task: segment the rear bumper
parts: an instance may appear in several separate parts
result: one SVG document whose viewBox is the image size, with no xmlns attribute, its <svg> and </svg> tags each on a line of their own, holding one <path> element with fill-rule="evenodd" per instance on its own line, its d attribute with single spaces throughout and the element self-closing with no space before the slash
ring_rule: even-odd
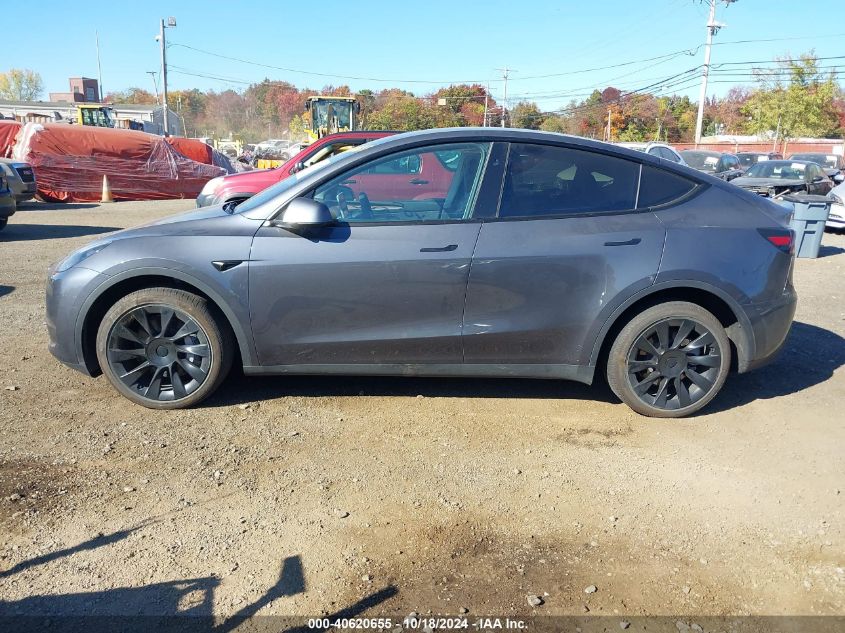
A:
<svg viewBox="0 0 845 633">
<path fill-rule="evenodd" d="M 790 285 L 781 297 L 774 301 L 766 304 L 756 304 L 745 308 L 750 320 L 754 335 L 754 354 L 747 358 L 741 359 L 738 364 L 738 373 L 744 373 L 769 364 L 777 358 L 785 343 L 793 321 L 797 305 L 797 295 L 794 289 Z"/>
<path fill-rule="evenodd" d="M 827 228 L 842 230 L 845 229 L 845 205 L 836 204 L 832 204 L 826 225 Z"/>
</svg>

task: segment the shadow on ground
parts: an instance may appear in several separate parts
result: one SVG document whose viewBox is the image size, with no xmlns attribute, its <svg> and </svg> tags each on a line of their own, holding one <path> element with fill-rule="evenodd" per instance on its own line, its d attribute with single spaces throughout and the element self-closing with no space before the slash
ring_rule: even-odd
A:
<svg viewBox="0 0 845 633">
<path fill-rule="evenodd" d="M 428 378 L 405 377 L 339 376 L 246 376 L 234 371 L 219 390 L 199 407 L 222 407 L 289 396 L 319 397 L 332 396 L 384 396 L 413 397 L 419 395 L 427 397 L 516 398 L 537 399 L 568 399 L 619 402 L 603 381 L 599 380 L 592 386 L 567 381 L 496 378 Z"/>
<path fill-rule="evenodd" d="M 167 631 L 229 633 L 244 626 L 251 631 L 304 631 L 316 629 L 306 627 L 304 619 L 267 616 L 254 618 L 261 609 L 278 599 L 305 593 L 306 583 L 300 555 L 283 558 L 277 582 L 256 599 L 229 616 L 214 616 L 215 592 L 221 581 L 214 575 L 155 583 L 138 587 L 121 587 L 100 591 L 45 595 L 32 595 L 20 600 L 0 601 L 0 628 L 4 633 L 38 631 L 132 632 L 143 633 Z M 116 543 L 150 522 L 93 539 L 72 547 L 22 562 L 2 574 L 7 577 L 49 562 Z M 388 586 L 326 617 L 331 620 L 355 617 L 396 595 L 399 591 L 393 586 Z"/>
<path fill-rule="evenodd" d="M 564 399 L 587 400 L 614 403 L 620 403 L 598 373 L 592 386 L 567 381 L 493 378 L 425 378 L 326 376 L 293 376 L 249 377 L 234 372 L 218 392 L 201 406 L 220 407 L 290 396 L 316 397 L 331 396 L 401 396 L 495 398 Z M 810 324 L 795 321 L 782 353 L 774 363 L 748 374 L 730 376 L 723 390 L 701 413 L 708 414 L 744 405 L 758 399 L 767 399 L 795 393 L 828 380 L 836 369 L 845 363 L 845 339 L 830 331 Z"/>
<path fill-rule="evenodd" d="M 30 224 L 9 223 L 4 231 L 0 232 L 0 242 L 25 241 L 71 238 L 95 235 L 121 230 L 120 227 L 98 226 Z"/>
<path fill-rule="evenodd" d="M 819 258 L 836 255 L 840 254 L 845 253 L 845 249 L 841 247 L 835 246 L 830 246 L 822 245 L 819 250 L 818 254 Z"/>
<path fill-rule="evenodd" d="M 835 370 L 845 364 L 845 339 L 831 331 L 802 322 L 794 322 L 784 347 L 776 361 L 767 366 L 747 374 L 731 375 L 722 391 L 712 404 L 704 409 L 702 413 L 712 413 L 743 405 L 755 400 L 781 397 L 804 390 L 826 381 L 832 377 Z"/>
<path fill-rule="evenodd" d="M 13 286 L 0 285 L 0 297 L 2 297 L 12 293 L 15 289 L 15 287 Z"/>
<path fill-rule="evenodd" d="M 22 203 L 18 203 L 17 208 L 18 212 L 36 211 L 68 211 L 88 209 L 100 206 L 98 203 L 61 203 L 32 201 Z"/>
</svg>

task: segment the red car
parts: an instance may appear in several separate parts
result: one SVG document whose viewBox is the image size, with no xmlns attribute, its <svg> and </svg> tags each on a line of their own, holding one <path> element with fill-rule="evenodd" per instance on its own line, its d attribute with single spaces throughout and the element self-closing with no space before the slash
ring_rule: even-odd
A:
<svg viewBox="0 0 845 633">
<path fill-rule="evenodd" d="M 280 167 L 272 169 L 257 170 L 232 174 L 212 179 L 204 187 L 196 199 L 197 206 L 201 207 L 230 202 L 241 202 L 262 190 L 290 176 L 296 172 L 340 152 L 376 139 L 395 134 L 389 131 L 350 131 L 325 136 L 304 148 Z"/>
</svg>

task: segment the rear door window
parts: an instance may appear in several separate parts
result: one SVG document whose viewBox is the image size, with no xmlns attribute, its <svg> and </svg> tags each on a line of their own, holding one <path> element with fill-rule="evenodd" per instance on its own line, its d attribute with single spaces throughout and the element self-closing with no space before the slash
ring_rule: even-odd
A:
<svg viewBox="0 0 845 633">
<path fill-rule="evenodd" d="M 635 205 L 639 168 L 639 163 L 598 152 L 556 146 L 514 143 L 510 147 L 499 213 L 501 218 L 547 216 L 631 210 Z"/>
</svg>

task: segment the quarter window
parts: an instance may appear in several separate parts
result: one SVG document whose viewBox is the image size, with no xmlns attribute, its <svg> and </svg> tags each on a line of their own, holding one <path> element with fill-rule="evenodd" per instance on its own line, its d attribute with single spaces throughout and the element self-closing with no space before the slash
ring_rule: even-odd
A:
<svg viewBox="0 0 845 633">
<path fill-rule="evenodd" d="M 634 209 L 640 167 L 638 163 L 597 152 L 552 146 L 515 143 L 511 145 L 499 213 L 499 217 L 525 217 L 620 211 Z"/>
<path fill-rule="evenodd" d="M 641 209 L 666 204 L 680 198 L 693 190 L 697 184 L 684 177 L 665 170 L 643 165 L 637 207 Z"/>
</svg>

